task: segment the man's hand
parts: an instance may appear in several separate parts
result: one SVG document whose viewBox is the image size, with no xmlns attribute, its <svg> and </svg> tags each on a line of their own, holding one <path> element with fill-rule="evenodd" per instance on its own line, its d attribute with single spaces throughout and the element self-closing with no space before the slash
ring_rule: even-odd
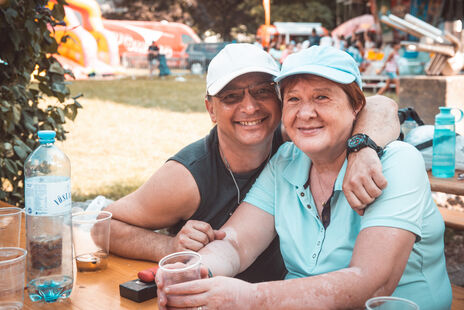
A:
<svg viewBox="0 0 464 310">
<path fill-rule="evenodd" d="M 226 236 L 225 232 L 218 230 L 213 230 L 209 223 L 193 220 L 189 220 L 182 228 L 175 237 L 171 239 L 170 244 L 170 253 L 182 251 L 189 250 L 197 252 L 209 243 L 215 240 L 221 240 Z"/>
<path fill-rule="evenodd" d="M 364 210 L 368 204 L 372 203 L 377 197 L 381 195 L 382 191 L 387 185 L 387 181 L 382 173 L 382 166 L 379 158 L 376 152 L 372 148 L 366 147 L 357 152 L 353 152 L 349 154 L 347 167 L 343 183 L 343 190 L 347 200 L 351 207 L 360 215 L 364 215 Z"/>
</svg>

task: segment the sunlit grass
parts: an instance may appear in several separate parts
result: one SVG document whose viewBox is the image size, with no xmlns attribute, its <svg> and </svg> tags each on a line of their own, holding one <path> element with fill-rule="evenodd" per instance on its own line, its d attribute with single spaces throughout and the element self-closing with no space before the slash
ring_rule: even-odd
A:
<svg viewBox="0 0 464 310">
<path fill-rule="evenodd" d="M 133 191 L 149 178 L 167 159 L 188 144 L 199 139 L 209 132 L 212 123 L 204 107 L 205 82 L 202 76 L 185 76 L 186 82 L 175 81 L 173 76 L 163 80 L 156 78 L 152 79 L 130 79 L 101 81 L 95 80 L 73 82 L 70 86 L 73 95 L 81 92 L 85 95 L 78 100 L 83 106 L 74 122 L 67 123 L 65 127 L 69 132 L 66 141 L 56 143 L 70 157 L 72 169 L 72 193 L 74 201 L 83 201 L 101 195 L 113 199 L 117 199 Z"/>
<path fill-rule="evenodd" d="M 172 111 L 183 112 L 204 112 L 205 80 L 204 76 L 184 75 L 185 81 L 176 81 L 175 76 L 170 76 L 163 79 L 156 77 L 152 79 L 146 78 L 140 78 L 135 79 L 127 78 L 119 80 L 98 80 L 76 81 L 71 83 L 70 88 L 73 94 L 84 93 L 84 98 L 91 99 L 95 99 L 135 106 L 150 108 L 156 107 Z"/>
</svg>

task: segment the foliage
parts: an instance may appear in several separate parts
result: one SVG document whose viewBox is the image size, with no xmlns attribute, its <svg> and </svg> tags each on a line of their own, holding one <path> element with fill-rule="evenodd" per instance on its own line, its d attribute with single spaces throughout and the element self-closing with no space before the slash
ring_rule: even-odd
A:
<svg viewBox="0 0 464 310">
<path fill-rule="evenodd" d="M 222 40 L 231 41 L 233 30 L 237 28 L 245 28 L 248 34 L 255 34 L 258 27 L 264 23 L 264 10 L 261 0 L 174 0 L 170 1 L 156 0 L 119 0 L 120 5 L 127 8 L 126 12 L 119 15 L 115 14 L 106 14 L 107 18 L 158 20 L 165 19 L 169 21 L 176 21 L 186 23 L 201 34 L 209 30 L 221 34 Z M 315 0 L 271 0 L 271 21 L 298 22 L 320 22 L 329 29 L 333 28 L 335 24 L 335 1 Z"/>
<path fill-rule="evenodd" d="M 63 68 L 51 54 L 57 53 L 58 44 L 52 36 L 53 27 L 62 21 L 64 17 L 64 0 L 58 0 L 52 11 L 46 7 L 48 0 L 2 0 L 0 6 L 0 158 L 0 200 L 5 201 L 11 204 L 20 205 L 23 201 L 23 163 L 28 155 L 37 145 L 35 134 L 40 129 L 56 130 L 58 140 L 64 140 L 66 135 L 63 125 L 67 119 L 74 120 L 80 107 L 79 103 L 73 98 L 72 103 L 67 103 L 70 98 L 70 92 L 64 79 L 64 74 L 73 74 Z M 45 106 L 42 99 L 44 95 L 56 99 L 56 103 Z M 30 81 L 33 74 L 34 81 Z"/>
<path fill-rule="evenodd" d="M 242 25 L 252 24 L 256 27 L 256 22 L 249 12 L 256 7 L 257 2 L 255 1 L 245 0 L 200 0 L 192 1 L 186 0 L 181 2 L 182 9 L 189 13 L 195 22 L 195 28 L 197 28 L 200 33 L 210 30 L 220 34 L 224 41 L 229 41 L 232 39 L 231 32 L 233 28 Z M 262 2 L 260 1 L 258 2 L 262 7 Z"/>
<path fill-rule="evenodd" d="M 315 1 L 306 1 L 302 3 L 280 4 L 275 4 L 271 10 L 271 20 L 276 21 L 289 22 L 287 21 L 298 22 L 320 22 L 325 28 L 332 29 L 334 26 L 334 14 L 326 4 Z"/>
<path fill-rule="evenodd" d="M 248 33 L 254 34 L 261 23 L 264 23 L 264 10 L 262 5 L 262 1 L 248 0 L 198 0 L 194 1 L 190 0 L 184 0 L 180 2 L 183 10 L 189 13 L 195 22 L 195 27 L 200 33 L 211 29 L 220 34 L 225 41 L 231 40 L 231 29 L 244 25 Z M 292 1 L 276 1 L 271 1 L 271 21 L 298 22 L 321 22 L 325 27 L 332 28 L 334 25 L 334 15 L 331 9 L 324 1 L 319 1 L 315 0 L 309 1 L 296 0 Z"/>
</svg>

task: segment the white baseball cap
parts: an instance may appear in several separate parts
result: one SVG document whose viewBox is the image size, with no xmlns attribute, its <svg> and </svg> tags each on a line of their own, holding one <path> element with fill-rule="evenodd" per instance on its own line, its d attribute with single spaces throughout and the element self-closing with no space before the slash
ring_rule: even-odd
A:
<svg viewBox="0 0 464 310">
<path fill-rule="evenodd" d="M 273 58 L 273 57 L 262 49 L 254 45 L 246 43 L 232 43 L 223 48 L 212 60 L 209 65 L 206 78 L 207 94 L 213 96 L 223 89 L 228 83 L 237 77 L 244 74 L 254 72 L 261 72 L 270 74 L 274 77 L 278 75 L 280 70 L 279 65 Z"/>
</svg>

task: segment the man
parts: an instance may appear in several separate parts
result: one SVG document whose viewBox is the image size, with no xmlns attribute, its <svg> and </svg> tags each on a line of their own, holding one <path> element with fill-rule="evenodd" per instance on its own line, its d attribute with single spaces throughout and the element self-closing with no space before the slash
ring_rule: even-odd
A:
<svg viewBox="0 0 464 310">
<path fill-rule="evenodd" d="M 330 30 L 328 33 L 324 33 L 322 37 L 320 39 L 320 46 L 333 46 L 334 44 L 331 34 Z"/>
<path fill-rule="evenodd" d="M 313 28 L 311 34 L 308 39 L 310 43 L 310 46 L 319 45 L 320 43 L 320 37 L 317 33 L 315 28 Z"/>
<path fill-rule="evenodd" d="M 115 202 L 106 209 L 112 213 L 110 251 L 119 255 L 139 259 L 158 261 L 165 255 L 182 250 L 197 251 L 213 240 L 224 238 L 224 233 L 217 231 L 235 210 L 271 156 L 284 141 L 285 135 L 280 129 L 281 105 L 274 88 L 273 77 L 278 74 L 280 68 L 269 54 L 250 44 L 229 44 L 210 63 L 207 75 L 207 95 L 205 101 L 206 107 L 215 126 L 208 136 L 188 146 L 171 158 L 143 185 L 133 193 Z M 380 162 L 375 151 L 368 147 L 349 155 L 349 161 L 344 186 L 344 191 L 351 205 L 361 213 L 363 208 L 379 196 L 386 183 L 381 172 Z M 367 134 L 382 147 L 399 136 L 396 104 L 384 97 L 377 96 L 369 99 L 369 103 L 361 115 L 353 134 L 362 132 Z M 256 259 L 254 264 L 237 277 L 252 282 L 282 279 L 285 273 L 278 245 L 278 240 L 274 240 L 268 249 Z M 174 235 L 170 236 L 152 231 L 168 227 Z"/>
<path fill-rule="evenodd" d="M 152 77 L 155 69 L 158 62 L 159 56 L 159 48 L 154 40 L 152 43 L 149 47 L 148 50 L 148 55 L 149 72 L 149 76 Z"/>
</svg>

